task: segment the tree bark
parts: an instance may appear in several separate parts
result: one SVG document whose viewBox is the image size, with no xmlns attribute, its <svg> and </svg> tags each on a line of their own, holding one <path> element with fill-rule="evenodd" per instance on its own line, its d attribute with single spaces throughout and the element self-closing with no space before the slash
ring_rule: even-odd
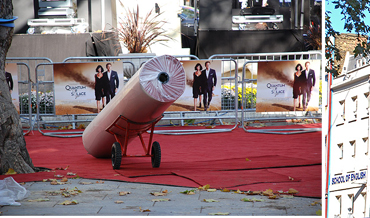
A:
<svg viewBox="0 0 370 218">
<path fill-rule="evenodd" d="M 12 101 L 5 75 L 5 64 L 6 56 L 12 40 L 13 28 L 9 27 L 0 26 L 0 174 L 5 174 L 11 168 L 18 173 L 31 173 L 35 172 L 35 168 L 33 165 L 32 161 L 26 148 L 26 143 L 23 134 L 20 117 Z M 13 9 L 12 0 L 0 0 L 0 18 L 7 19 L 11 19 L 13 16 Z"/>
</svg>

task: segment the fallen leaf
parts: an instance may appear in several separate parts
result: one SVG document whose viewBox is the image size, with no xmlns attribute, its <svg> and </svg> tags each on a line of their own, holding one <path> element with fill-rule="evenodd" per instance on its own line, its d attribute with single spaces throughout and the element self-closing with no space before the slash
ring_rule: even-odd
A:
<svg viewBox="0 0 370 218">
<path fill-rule="evenodd" d="M 246 158 L 246 161 L 252 161 L 250 159 Z"/>
<path fill-rule="evenodd" d="M 24 182 L 22 182 L 18 184 L 22 185 L 25 185 L 27 183 Z"/>
<path fill-rule="evenodd" d="M 168 193 L 168 190 L 164 190 L 164 191 L 161 192 L 163 193 Z"/>
<path fill-rule="evenodd" d="M 216 189 L 207 189 L 207 192 L 216 192 L 218 190 Z"/>
<path fill-rule="evenodd" d="M 252 190 L 251 195 L 258 195 L 262 194 L 262 191 L 253 191 Z"/>
<path fill-rule="evenodd" d="M 68 178 L 67 177 L 63 177 L 61 180 L 61 182 L 67 182 L 68 180 Z"/>
<path fill-rule="evenodd" d="M 77 174 L 75 177 L 71 177 L 70 179 L 80 179 L 80 178 Z"/>
<path fill-rule="evenodd" d="M 59 191 L 48 191 L 47 194 L 54 196 L 59 195 L 63 192 Z"/>
<path fill-rule="evenodd" d="M 65 176 L 61 175 L 54 175 L 54 177 L 59 178 L 63 178 Z"/>
<path fill-rule="evenodd" d="M 18 173 L 16 172 L 15 172 L 13 168 L 9 168 L 7 172 L 6 171 L 5 175 L 13 175 Z"/>
<path fill-rule="evenodd" d="M 79 182 L 79 184 L 85 185 L 89 185 L 93 183 L 91 182 Z"/>
<path fill-rule="evenodd" d="M 101 181 L 96 181 L 97 184 L 104 184 L 104 181 L 103 181 L 99 180 Z"/>
<path fill-rule="evenodd" d="M 50 181 L 47 179 L 43 179 L 43 183 L 44 182 Z"/>
<path fill-rule="evenodd" d="M 151 195 L 158 196 L 166 196 L 167 194 L 168 193 L 158 192 L 154 192 L 150 193 Z"/>
<path fill-rule="evenodd" d="M 294 198 L 294 196 L 292 195 L 280 195 L 284 198 L 286 198 L 291 199 L 289 198 Z"/>
<path fill-rule="evenodd" d="M 220 202 L 218 200 L 210 199 L 203 199 L 203 202 L 211 203 L 212 202 Z"/>
<path fill-rule="evenodd" d="M 225 188 L 220 191 L 222 192 L 230 192 L 230 190 L 226 188 Z"/>
<path fill-rule="evenodd" d="M 292 181 L 295 179 L 289 176 L 289 180 L 293 180 Z"/>
<path fill-rule="evenodd" d="M 61 194 L 65 197 L 70 197 L 70 194 L 68 192 L 64 192 Z"/>
<path fill-rule="evenodd" d="M 114 174 L 114 176 L 120 176 L 120 174 Z"/>
<path fill-rule="evenodd" d="M 164 199 L 152 199 L 153 202 L 161 202 L 170 201 L 170 199 L 166 198 Z"/>
<path fill-rule="evenodd" d="M 209 126 L 206 126 L 207 129 L 211 129 L 215 128 L 215 126 L 211 126 L 213 125 Z"/>
<path fill-rule="evenodd" d="M 314 206 L 318 204 L 321 205 L 321 203 L 322 202 L 316 201 L 310 204 L 313 206 Z"/>
<path fill-rule="evenodd" d="M 186 190 L 179 193 L 190 195 L 194 195 L 196 190 L 197 189 L 194 189 L 190 190 Z"/>
<path fill-rule="evenodd" d="M 265 200 L 262 199 L 258 199 L 254 198 L 252 199 L 246 198 L 242 198 L 241 201 L 246 202 L 261 202 Z"/>
<path fill-rule="evenodd" d="M 143 209 L 140 207 L 139 206 L 140 212 L 152 212 L 148 209 Z"/>
<path fill-rule="evenodd" d="M 298 193 L 298 191 L 292 188 L 291 187 L 288 191 L 289 194 L 294 194 Z"/>
<path fill-rule="evenodd" d="M 49 183 L 52 185 L 58 185 L 58 184 L 57 180 L 53 180 Z"/>
<path fill-rule="evenodd" d="M 244 194 L 244 192 L 243 192 L 238 189 L 237 191 L 234 191 L 234 193 L 239 194 Z"/>
<path fill-rule="evenodd" d="M 67 201 L 62 201 L 64 202 L 58 204 L 62 205 L 75 205 L 79 203 L 77 200 L 71 200 L 73 201 L 65 200 Z"/>
<path fill-rule="evenodd" d="M 205 191 L 209 189 L 210 187 L 210 185 L 208 184 L 206 185 L 205 185 L 201 187 L 197 188 L 200 190 L 204 190 Z"/>
<path fill-rule="evenodd" d="M 121 201 L 117 201 L 119 200 L 115 201 L 116 204 L 121 204 L 125 202 Z"/>
<path fill-rule="evenodd" d="M 123 192 L 119 192 L 119 196 L 124 196 L 128 194 L 132 194 L 131 193 L 126 191 L 121 191 Z"/>
<path fill-rule="evenodd" d="M 318 210 L 317 212 L 316 210 L 316 215 L 321 216 L 322 216 L 322 210 Z"/>
<path fill-rule="evenodd" d="M 65 175 L 70 176 L 75 176 L 76 174 L 77 173 L 69 172 Z"/>
<path fill-rule="evenodd" d="M 267 189 L 261 193 L 265 196 L 269 196 L 274 195 L 272 190 L 271 189 Z"/>
<path fill-rule="evenodd" d="M 225 213 L 219 212 L 215 213 L 209 213 L 209 215 L 228 215 L 231 213 L 227 212 Z"/>
<path fill-rule="evenodd" d="M 279 198 L 278 195 L 271 195 L 267 198 L 272 199 L 278 199 Z"/>
<path fill-rule="evenodd" d="M 49 199 L 41 198 L 37 198 L 39 199 L 27 200 L 30 202 L 42 202 L 49 201 Z"/>
</svg>

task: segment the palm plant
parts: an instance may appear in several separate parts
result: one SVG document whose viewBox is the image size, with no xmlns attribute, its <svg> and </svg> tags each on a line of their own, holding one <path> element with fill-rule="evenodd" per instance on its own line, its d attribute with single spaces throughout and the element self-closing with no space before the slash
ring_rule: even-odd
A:
<svg viewBox="0 0 370 218">
<path fill-rule="evenodd" d="M 163 13 L 157 13 L 153 16 L 153 9 L 148 12 L 144 18 L 139 17 L 139 5 L 136 9 L 128 10 L 125 7 L 126 15 L 124 18 L 121 18 L 121 22 L 118 23 L 118 27 L 116 29 L 119 39 L 123 44 L 129 51 L 131 53 L 146 53 L 150 45 L 160 42 L 167 41 L 172 38 L 165 34 L 166 32 L 162 27 L 168 22 L 161 20 L 156 19 Z M 120 2 L 121 6 L 124 7 L 121 1 Z"/>
</svg>

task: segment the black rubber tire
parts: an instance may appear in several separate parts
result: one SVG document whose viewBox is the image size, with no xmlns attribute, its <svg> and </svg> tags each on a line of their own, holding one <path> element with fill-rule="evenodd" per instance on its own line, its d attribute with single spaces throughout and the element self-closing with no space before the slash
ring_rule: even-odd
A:
<svg viewBox="0 0 370 218">
<path fill-rule="evenodd" d="M 160 167 L 161 159 L 161 150 L 160 145 L 156 140 L 154 143 L 153 141 L 152 148 L 152 153 L 151 151 L 152 157 L 151 156 L 152 167 L 154 168 L 158 168 Z"/>
<path fill-rule="evenodd" d="M 122 157 L 122 153 L 120 143 L 116 142 L 114 144 L 113 142 L 111 153 L 112 165 L 113 169 L 119 169 L 121 164 Z"/>
</svg>

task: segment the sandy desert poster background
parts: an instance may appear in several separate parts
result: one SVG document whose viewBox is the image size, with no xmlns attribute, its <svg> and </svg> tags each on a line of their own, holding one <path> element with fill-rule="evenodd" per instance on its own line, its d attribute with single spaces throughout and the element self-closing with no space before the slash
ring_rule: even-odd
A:
<svg viewBox="0 0 370 218">
<path fill-rule="evenodd" d="M 260 62 L 258 63 L 257 86 L 257 95 L 256 112 L 267 112 L 290 111 L 294 111 L 293 96 L 293 87 L 295 67 L 299 64 L 301 64 L 304 71 L 306 60 L 300 61 L 288 61 Z M 307 110 L 312 111 L 317 111 L 319 108 L 319 92 L 320 76 L 321 72 L 320 68 L 321 64 L 321 60 L 310 60 L 310 69 L 315 71 L 316 82 L 311 93 L 311 99 L 309 102 Z M 302 111 L 302 105 L 301 108 L 295 108 Z M 298 104 L 298 98 L 297 100 L 297 106 Z"/>
</svg>

